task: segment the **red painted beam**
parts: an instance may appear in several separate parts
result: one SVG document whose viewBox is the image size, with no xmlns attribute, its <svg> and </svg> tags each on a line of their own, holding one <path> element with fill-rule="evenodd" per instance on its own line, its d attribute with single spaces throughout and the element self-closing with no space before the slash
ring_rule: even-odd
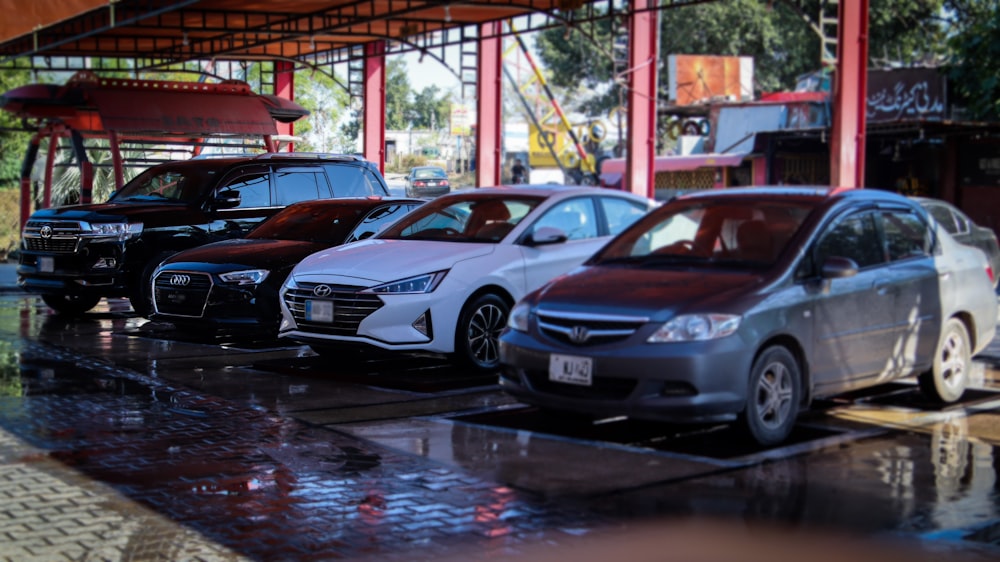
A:
<svg viewBox="0 0 1000 562">
<path fill-rule="evenodd" d="M 631 14 L 629 18 L 630 39 L 629 46 L 627 141 L 626 167 L 623 188 L 637 194 L 653 197 L 655 193 L 655 178 L 653 167 L 656 147 L 657 113 L 656 109 L 657 91 L 657 54 L 659 12 L 654 9 L 658 3 L 653 0 L 631 0 Z"/>
<path fill-rule="evenodd" d="M 838 51 L 834 87 L 834 101 L 831 146 L 831 186 L 854 188 L 864 186 L 865 164 L 865 148 L 868 36 L 868 0 L 853 0 L 839 3 L 838 21 Z"/>
<path fill-rule="evenodd" d="M 502 117 L 502 47 L 500 33 L 501 22 L 492 22 L 481 25 L 478 43 L 478 75 L 477 122 L 475 154 L 476 158 L 476 187 L 499 185 L 501 181 L 502 156 L 501 151 Z"/>
<path fill-rule="evenodd" d="M 288 61 L 276 61 L 274 64 L 274 96 L 294 102 L 294 65 Z M 276 123 L 277 135 L 290 136 L 294 134 L 294 123 L 284 123 L 280 121 Z M 294 144 L 290 142 L 287 145 L 287 151 L 291 152 L 294 151 Z"/>
<path fill-rule="evenodd" d="M 365 44 L 364 85 L 363 102 L 364 107 L 363 124 L 363 154 L 366 159 L 376 164 L 383 175 L 385 171 L 385 80 L 386 75 L 385 54 L 385 44 L 382 40 Z"/>
</svg>

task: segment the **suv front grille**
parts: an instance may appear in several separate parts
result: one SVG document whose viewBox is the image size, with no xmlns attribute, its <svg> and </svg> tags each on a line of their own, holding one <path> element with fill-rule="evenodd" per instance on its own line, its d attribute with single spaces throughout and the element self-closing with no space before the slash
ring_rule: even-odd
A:
<svg viewBox="0 0 1000 562">
<path fill-rule="evenodd" d="M 644 324 L 648 322 L 648 318 L 624 316 L 561 312 L 539 310 L 537 313 L 539 330 L 546 336 L 561 343 L 576 346 L 591 346 L 607 344 L 627 339 Z"/>
<path fill-rule="evenodd" d="M 204 273 L 190 272 L 166 271 L 161 273 L 153 280 L 153 298 L 155 310 L 160 313 L 167 315 L 202 318 L 213 283 L 210 276 Z"/>
<path fill-rule="evenodd" d="M 333 292 L 327 297 L 317 297 L 312 291 L 319 283 L 302 283 L 297 288 L 285 292 L 284 301 L 299 327 L 306 331 L 329 335 L 353 336 L 357 334 L 358 327 L 363 320 L 383 306 L 384 302 L 375 295 L 358 293 L 364 287 L 342 286 L 331 285 Z M 306 300 L 333 301 L 334 314 L 332 323 L 308 322 L 305 317 Z"/>
<path fill-rule="evenodd" d="M 75 253 L 81 235 L 83 231 L 79 222 L 75 221 L 50 221 L 30 220 L 26 223 L 23 233 L 26 249 L 30 251 L 58 253 Z"/>
</svg>

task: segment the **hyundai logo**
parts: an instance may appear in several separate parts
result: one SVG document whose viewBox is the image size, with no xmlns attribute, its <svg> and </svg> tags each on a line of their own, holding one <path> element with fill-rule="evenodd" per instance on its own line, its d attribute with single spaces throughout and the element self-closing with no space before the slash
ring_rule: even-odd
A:
<svg viewBox="0 0 1000 562">
<path fill-rule="evenodd" d="M 169 280 L 169 284 L 173 286 L 186 286 L 190 283 L 191 279 L 190 275 L 180 274 L 172 274 Z"/>
<path fill-rule="evenodd" d="M 590 335 L 589 330 L 584 326 L 574 326 L 571 330 L 569 334 L 569 338 L 573 343 L 580 344 L 585 343 L 589 339 Z"/>
<path fill-rule="evenodd" d="M 320 284 L 315 287 L 312 292 L 315 296 L 320 297 L 327 297 L 331 295 L 333 291 L 329 285 L 324 284 Z"/>
<path fill-rule="evenodd" d="M 40 237 L 44 239 L 50 239 L 53 234 L 53 228 L 49 225 L 45 225 L 40 228 L 39 233 Z"/>
</svg>

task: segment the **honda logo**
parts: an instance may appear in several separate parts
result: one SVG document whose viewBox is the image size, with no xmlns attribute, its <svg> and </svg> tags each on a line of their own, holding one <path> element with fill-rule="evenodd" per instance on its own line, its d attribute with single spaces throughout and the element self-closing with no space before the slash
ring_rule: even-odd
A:
<svg viewBox="0 0 1000 562">
<path fill-rule="evenodd" d="M 320 297 L 327 297 L 331 295 L 333 291 L 329 285 L 324 284 L 320 284 L 315 287 L 312 291 L 315 296 Z"/>
<path fill-rule="evenodd" d="M 186 286 L 190 283 L 191 279 L 190 275 L 180 274 L 172 274 L 169 280 L 169 284 L 173 286 Z"/>
<path fill-rule="evenodd" d="M 574 343 L 579 344 L 585 343 L 589 339 L 590 335 L 588 328 L 584 326 L 574 326 L 571 330 L 569 335 L 570 340 Z"/>
<path fill-rule="evenodd" d="M 44 239 L 50 239 L 53 234 L 53 228 L 49 225 L 45 225 L 40 228 L 39 233 L 40 237 Z"/>
</svg>

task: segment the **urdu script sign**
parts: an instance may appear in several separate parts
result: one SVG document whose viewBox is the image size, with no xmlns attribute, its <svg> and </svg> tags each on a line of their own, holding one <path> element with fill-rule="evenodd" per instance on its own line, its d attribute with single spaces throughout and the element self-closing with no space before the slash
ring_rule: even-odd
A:
<svg viewBox="0 0 1000 562">
<path fill-rule="evenodd" d="M 945 118 L 946 101 L 946 78 L 933 68 L 906 68 L 908 69 L 869 70 L 866 103 L 866 117 L 869 122 L 878 122 L 920 120 L 940 120 Z"/>
</svg>

